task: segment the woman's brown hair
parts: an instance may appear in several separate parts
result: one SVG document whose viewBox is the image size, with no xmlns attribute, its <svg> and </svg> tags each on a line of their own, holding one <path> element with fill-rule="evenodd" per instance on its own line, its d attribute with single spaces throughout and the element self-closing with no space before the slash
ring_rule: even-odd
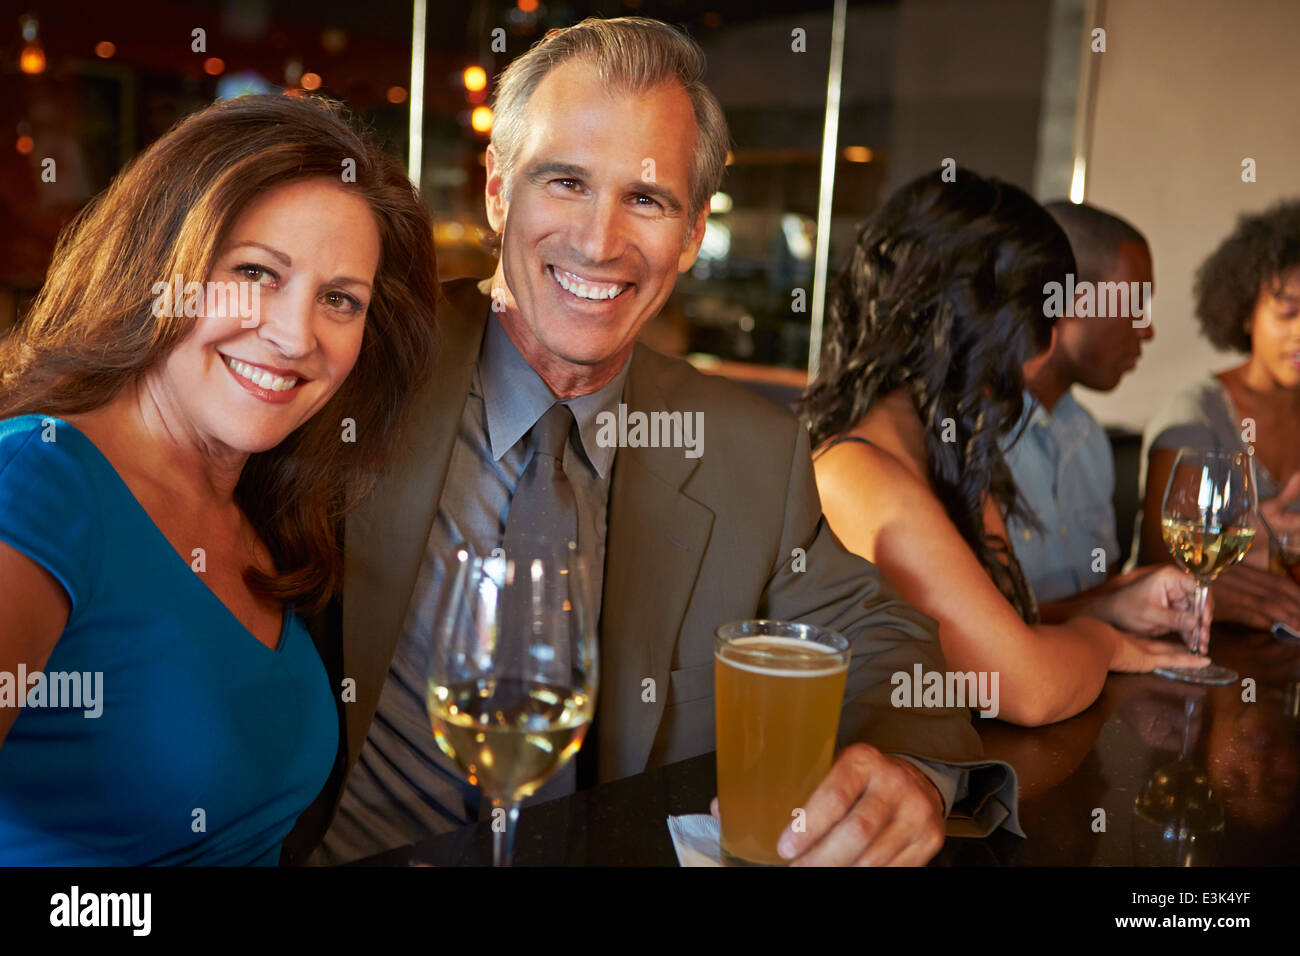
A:
<svg viewBox="0 0 1300 956">
<path fill-rule="evenodd" d="M 312 177 L 330 177 L 366 200 L 377 223 L 381 252 L 358 360 L 339 390 L 321 410 L 273 449 L 249 456 L 234 497 L 272 553 L 278 574 L 246 567 L 243 578 L 254 594 L 317 613 L 340 587 L 343 571 L 338 520 L 370 491 L 393 445 L 412 395 L 428 374 L 434 348 L 434 310 L 438 292 L 430 214 L 397 162 L 354 126 L 341 104 L 322 98 L 265 94 L 219 102 L 185 118 L 126 167 L 105 191 L 88 204 L 60 236 L 45 283 L 24 322 L 0 346 L 0 419 L 34 412 L 58 416 L 100 408 L 155 367 L 190 334 L 192 319 L 153 316 L 154 284 L 180 276 L 207 278 L 229 229 L 251 200 L 278 186 Z M 355 441 L 344 441 L 343 419 L 353 419 Z"/>
</svg>

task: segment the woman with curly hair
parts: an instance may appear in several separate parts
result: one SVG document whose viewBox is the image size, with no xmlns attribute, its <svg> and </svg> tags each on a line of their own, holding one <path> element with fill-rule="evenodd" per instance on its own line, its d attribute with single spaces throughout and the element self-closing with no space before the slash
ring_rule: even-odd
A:
<svg viewBox="0 0 1300 956">
<path fill-rule="evenodd" d="M 1277 532 L 1300 528 L 1300 200 L 1280 202 L 1263 213 L 1242 216 L 1236 228 L 1202 264 L 1195 277 L 1196 314 L 1203 335 L 1218 349 L 1247 355 L 1246 362 L 1196 380 L 1171 396 L 1146 425 L 1142 455 L 1145 493 L 1141 547 L 1142 561 L 1171 561 L 1161 537 L 1160 516 L 1165 485 L 1180 446 L 1219 451 L 1253 451 L 1261 510 Z M 1267 572 L 1269 549 L 1262 536 L 1239 568 L 1215 582 L 1216 617 L 1267 629 L 1279 620 L 1300 631 L 1300 584 Z"/>
<path fill-rule="evenodd" d="M 355 129 L 337 103 L 266 94 L 223 101 L 186 118 L 131 163 L 66 229 L 29 317 L 0 347 L 0 865 L 277 864 L 282 840 L 324 784 L 338 756 L 340 701 L 298 612 L 320 611 L 341 584 L 340 517 L 372 487 L 432 357 L 437 284 L 430 217 L 400 165 Z"/>
<path fill-rule="evenodd" d="M 1047 283 L 1063 281 L 1076 265 L 1067 237 L 1046 211 L 1017 187 L 959 169 L 954 183 L 929 173 L 901 188 L 862 228 L 850 262 L 831 293 L 819 376 L 800 402 L 815 447 L 817 480 L 827 520 L 847 547 L 877 564 L 905 599 L 938 620 L 944 657 L 952 670 L 998 672 L 1001 718 L 1017 724 L 1040 725 L 1072 717 L 1096 700 L 1109 670 L 1146 671 L 1162 665 L 1197 666 L 1197 659 L 1175 644 L 1135 637 L 1098 618 L 1058 614 L 1052 604 L 1039 607 L 1006 539 L 1005 518 L 1025 513 L 999 443 L 1022 416 L 1023 362 L 1049 347 L 1053 322 L 1044 300 Z M 1173 601 L 1190 610 L 1193 588 L 1172 569 L 1127 584 L 1109 597 L 1121 622 L 1153 602 Z"/>
</svg>

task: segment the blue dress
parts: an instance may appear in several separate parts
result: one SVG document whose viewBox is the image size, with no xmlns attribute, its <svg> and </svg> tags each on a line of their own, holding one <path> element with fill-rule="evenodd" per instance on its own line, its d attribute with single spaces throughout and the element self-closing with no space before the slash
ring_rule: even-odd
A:
<svg viewBox="0 0 1300 956">
<path fill-rule="evenodd" d="M 306 628 L 288 608 L 277 647 L 273 650 L 252 636 L 173 547 L 97 447 L 72 424 L 37 414 L 0 421 L 0 538 L 50 571 L 70 595 L 71 614 L 44 670 L 44 681 L 28 679 L 28 692 L 0 751 L 0 865 L 277 865 L 282 839 L 325 784 L 338 746 L 338 710 L 323 666 Z M 17 673 L 0 673 L 0 706 L 17 686 Z"/>
</svg>

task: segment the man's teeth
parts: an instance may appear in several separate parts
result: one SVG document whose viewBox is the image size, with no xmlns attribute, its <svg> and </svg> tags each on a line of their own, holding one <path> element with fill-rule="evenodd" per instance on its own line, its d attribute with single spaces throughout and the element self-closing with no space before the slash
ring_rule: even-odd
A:
<svg viewBox="0 0 1300 956">
<path fill-rule="evenodd" d="M 292 389 L 299 382 L 297 377 L 280 377 L 227 356 L 223 356 L 230 368 L 242 377 L 263 388 L 272 391 L 286 391 Z"/>
<path fill-rule="evenodd" d="M 552 272 L 558 283 L 563 289 L 580 298 L 595 300 L 613 299 L 622 293 L 627 287 L 626 285 L 612 284 L 601 284 L 587 281 L 576 275 L 552 267 Z"/>
</svg>

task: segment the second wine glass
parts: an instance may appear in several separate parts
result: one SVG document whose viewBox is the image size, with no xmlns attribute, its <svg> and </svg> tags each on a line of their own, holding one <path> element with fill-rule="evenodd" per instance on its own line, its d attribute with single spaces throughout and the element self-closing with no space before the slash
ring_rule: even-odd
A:
<svg viewBox="0 0 1300 956">
<path fill-rule="evenodd" d="M 1224 571 L 1242 559 L 1250 549 L 1256 532 L 1257 493 L 1252 459 L 1245 453 L 1202 452 L 1186 449 L 1179 452 L 1167 484 L 1162 507 L 1162 535 L 1176 562 L 1195 579 L 1196 591 L 1195 609 L 1198 635 L 1194 653 L 1207 656 L 1207 627 L 1202 628 L 1209 586 Z M 1201 668 L 1163 667 L 1153 671 L 1159 676 L 1201 684 L 1228 684 L 1237 681 L 1237 672 L 1214 664 Z"/>
</svg>

